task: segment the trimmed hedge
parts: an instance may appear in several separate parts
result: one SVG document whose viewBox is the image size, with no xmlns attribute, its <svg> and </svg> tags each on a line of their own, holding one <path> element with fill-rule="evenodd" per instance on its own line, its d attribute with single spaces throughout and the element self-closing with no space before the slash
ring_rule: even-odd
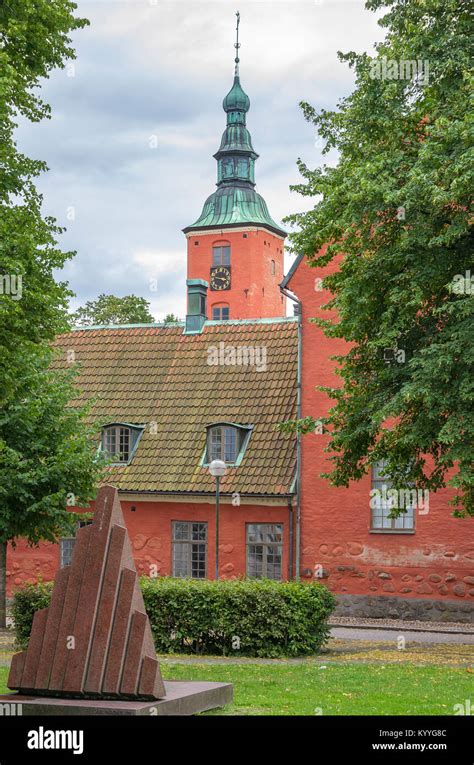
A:
<svg viewBox="0 0 474 765">
<path fill-rule="evenodd" d="M 12 615 L 14 622 L 16 640 L 15 641 L 16 646 L 19 650 L 23 650 L 27 647 L 31 631 L 33 619 L 35 611 L 48 607 L 50 602 L 53 586 L 53 582 L 46 582 L 48 583 L 28 584 L 15 591 L 13 598 L 12 611 Z"/>
<path fill-rule="evenodd" d="M 140 580 L 146 609 L 150 619 L 157 653 L 176 653 L 268 657 L 296 656 L 313 654 L 318 651 L 328 638 L 327 620 L 336 602 L 331 592 L 321 584 L 250 579 L 224 580 L 214 581 L 165 577 L 154 579 L 145 577 Z M 28 641 L 34 610 L 48 606 L 52 584 L 29 585 L 15 593 L 13 611 L 18 645 L 23 648 Z"/>
<path fill-rule="evenodd" d="M 281 582 L 253 579 L 221 580 L 204 580 L 168 578 L 141 580 L 146 609 L 150 617 L 157 653 L 173 652 L 265 657 L 294 656 L 315 653 L 328 638 L 327 620 L 335 604 L 335 598 L 324 586 L 315 583 Z"/>
</svg>

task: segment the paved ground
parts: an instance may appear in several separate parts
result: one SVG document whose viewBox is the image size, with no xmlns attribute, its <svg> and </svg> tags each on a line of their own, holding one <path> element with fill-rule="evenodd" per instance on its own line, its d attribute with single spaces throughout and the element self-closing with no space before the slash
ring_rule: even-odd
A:
<svg viewBox="0 0 474 765">
<path fill-rule="evenodd" d="M 338 639 L 349 640 L 374 641 L 396 641 L 399 636 L 403 636 L 405 640 L 413 643 L 454 644 L 461 644 L 474 645 L 474 624 L 451 622 L 436 622 L 408 621 L 388 619 L 359 619 L 351 617 L 332 617 L 330 620 L 331 636 Z"/>
<path fill-rule="evenodd" d="M 367 639 L 366 630 L 361 638 L 345 638 L 331 637 L 325 647 L 316 655 L 308 657 L 277 659 L 265 659 L 241 657 L 235 655 L 226 657 L 187 655 L 172 655 L 158 656 L 162 664 L 262 664 L 318 664 L 322 665 L 337 664 L 358 664 L 362 663 L 381 664 L 442 665 L 454 667 L 463 667 L 474 675 L 474 644 L 446 642 L 420 642 L 412 640 L 407 634 L 403 643 L 399 642 L 400 633 L 396 634 L 391 632 L 389 638 L 382 640 L 378 635 L 376 640 Z"/>
<path fill-rule="evenodd" d="M 412 621 L 396 619 L 381 619 L 331 616 L 329 622 L 330 626 L 342 627 L 369 628 L 383 629 L 388 628 L 399 629 L 403 625 L 404 631 L 449 632 L 460 632 L 474 635 L 474 623 L 470 622 Z"/>
<path fill-rule="evenodd" d="M 395 628 L 339 627 L 331 627 L 331 637 L 347 640 L 376 641 L 376 642 L 397 641 L 398 637 L 402 636 L 409 642 L 414 643 L 453 644 L 474 645 L 474 632 L 470 633 L 462 632 L 436 632 L 431 630 L 427 631 L 418 630 L 414 631 L 407 629 L 403 623 Z"/>
<path fill-rule="evenodd" d="M 380 620 L 366 620 L 362 623 L 339 619 L 338 624 L 331 627 L 331 638 L 321 652 L 313 657 L 289 659 L 273 659 L 241 658 L 236 655 L 225 657 L 186 655 L 168 655 L 159 657 L 162 664 L 229 664 L 316 663 L 320 664 L 345 663 L 376 663 L 389 664 L 394 663 L 423 665 L 430 664 L 465 667 L 466 671 L 474 673 L 474 631 L 470 625 L 439 625 L 440 631 L 435 631 L 432 624 L 407 622 L 384 622 L 380 625 Z M 10 630 L 0 630 L 0 666 L 9 666 L 14 648 L 14 632 Z M 400 637 L 404 637 L 404 644 L 400 644 Z"/>
</svg>

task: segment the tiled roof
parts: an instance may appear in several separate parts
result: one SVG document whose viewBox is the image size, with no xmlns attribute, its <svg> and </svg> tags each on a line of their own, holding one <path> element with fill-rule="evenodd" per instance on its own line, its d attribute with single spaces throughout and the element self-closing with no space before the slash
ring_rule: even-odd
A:
<svg viewBox="0 0 474 765">
<path fill-rule="evenodd" d="M 183 334 L 183 325 L 162 326 L 156 325 L 80 329 L 59 337 L 55 345 L 71 360 L 71 350 L 80 368 L 78 383 L 82 399 L 93 400 L 92 418 L 100 423 L 125 422 L 146 426 L 130 465 L 111 467 L 107 480 L 123 491 L 149 491 L 178 493 L 214 491 L 214 482 L 200 462 L 205 448 L 206 426 L 222 421 L 254 426 L 242 463 L 237 467 L 230 467 L 221 484 L 222 493 L 237 492 L 244 494 L 280 495 L 289 494 L 295 470 L 295 443 L 293 438 L 276 431 L 277 423 L 296 416 L 297 328 L 295 319 L 287 319 L 223 322 L 207 322 L 201 334 Z M 208 352 L 211 347 L 220 348 L 220 342 L 228 346 L 266 349 L 266 370 L 258 371 L 255 365 L 212 365 L 208 363 Z"/>
</svg>

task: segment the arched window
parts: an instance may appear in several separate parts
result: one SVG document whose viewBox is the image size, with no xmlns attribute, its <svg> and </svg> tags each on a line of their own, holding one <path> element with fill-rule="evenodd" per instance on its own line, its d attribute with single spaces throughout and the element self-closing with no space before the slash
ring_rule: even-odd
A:
<svg viewBox="0 0 474 765">
<path fill-rule="evenodd" d="M 271 270 L 271 274 L 274 275 L 275 275 L 276 271 L 276 267 L 275 260 L 272 259 L 270 263 Z"/>
<path fill-rule="evenodd" d="M 216 304 L 212 306 L 212 320 L 229 320 L 230 316 L 230 309 L 228 304 Z"/>
<path fill-rule="evenodd" d="M 101 447 L 103 452 L 116 464 L 129 463 L 133 456 L 144 428 L 144 426 L 133 425 L 126 423 L 112 423 L 103 427 Z"/>
<path fill-rule="evenodd" d="M 251 426 L 244 426 L 232 423 L 219 423 L 207 427 L 206 463 L 210 463 L 212 460 L 219 459 L 229 464 L 236 464 L 241 460 L 245 451 L 251 432 Z"/>
<path fill-rule="evenodd" d="M 213 253 L 212 266 L 219 266 L 224 265 L 229 266 L 230 264 L 231 251 L 230 242 L 222 241 L 224 242 L 216 242 L 213 246 Z"/>
</svg>

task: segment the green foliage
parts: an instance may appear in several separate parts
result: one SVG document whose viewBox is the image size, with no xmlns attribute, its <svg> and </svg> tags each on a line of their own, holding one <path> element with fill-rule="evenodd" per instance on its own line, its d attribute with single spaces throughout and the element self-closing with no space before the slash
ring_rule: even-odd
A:
<svg viewBox="0 0 474 765">
<path fill-rule="evenodd" d="M 180 322 L 180 319 L 172 313 L 168 313 L 165 317 L 163 321 L 166 324 L 172 324 Z"/>
<path fill-rule="evenodd" d="M 474 375 L 473 370 L 474 301 L 472 215 L 474 165 L 473 138 L 471 21 L 468 0 L 367 0 L 368 10 L 390 9 L 378 23 L 387 30 L 386 40 L 376 45 L 376 57 L 350 52 L 339 57 L 355 70 L 356 90 L 340 102 L 336 111 L 317 111 L 307 103 L 301 104 L 305 118 L 315 126 L 325 142 L 325 153 L 333 149 L 339 153 L 339 163 L 310 170 L 302 161 L 298 163 L 304 182 L 293 189 L 317 200 L 313 209 L 287 219 L 301 228 L 292 235 L 292 247 L 306 254 L 315 267 L 325 265 L 342 252 L 343 258 L 338 272 L 323 279 L 333 296 L 326 308 L 336 309 L 339 320 L 315 319 L 328 337 L 342 338 L 352 344 L 346 355 L 337 357 L 342 387 L 323 388 L 335 402 L 325 423 L 332 435 L 328 447 L 333 463 L 332 482 L 340 487 L 360 478 L 374 461 L 387 460 L 387 472 L 399 488 L 408 481 L 434 491 L 448 483 L 457 489 L 457 515 L 474 514 L 474 475 L 472 469 Z M 417 62 L 419 76 L 405 80 L 406 62 Z M 403 76 L 393 77 L 393 62 Z M 304 432 L 309 425 L 292 424 Z"/>
<path fill-rule="evenodd" d="M 157 652 L 168 652 L 268 657 L 293 656 L 315 653 L 328 638 L 327 619 L 334 605 L 334 596 L 320 584 L 249 579 L 211 581 L 207 580 L 164 578 L 155 579 L 143 578 L 141 583 L 146 609 L 150 617 Z"/>
<path fill-rule="evenodd" d="M 318 651 L 328 638 L 327 620 L 335 604 L 335 597 L 321 584 L 247 579 L 218 581 L 170 578 L 165 577 L 156 579 L 142 578 L 140 582 L 158 653 L 212 654 L 266 657 L 309 655 Z M 48 585 L 30 585 L 15 592 L 13 612 L 18 644 L 24 647 L 29 638 L 34 610 L 48 605 L 52 587 Z"/>
<path fill-rule="evenodd" d="M 50 603 L 53 586 L 53 582 L 29 584 L 15 591 L 11 613 L 15 626 L 15 645 L 18 650 L 23 650 L 27 648 L 31 631 L 34 614 L 36 611 L 48 607 Z"/>
<path fill-rule="evenodd" d="M 77 397 L 73 382 L 76 373 L 74 369 L 58 371 L 50 368 L 51 353 L 45 353 L 43 357 L 33 355 L 23 370 L 23 375 L 17 386 L 17 395 L 6 402 L 0 412 L 0 543 L 22 536 L 34 545 L 43 539 L 55 542 L 59 536 L 72 534 L 78 517 L 67 510 L 69 506 L 84 505 L 94 497 L 96 484 L 100 478 L 104 462 L 98 454 L 93 429 L 84 424 L 88 409 L 70 405 L 70 401 Z"/>
<path fill-rule="evenodd" d="M 9 0 L 0 4 L 0 545 L 21 535 L 33 544 L 43 539 L 52 540 L 74 526 L 75 517 L 66 511 L 69 498 L 84 503 L 93 496 L 100 467 L 84 421 L 85 410 L 71 410 L 69 403 L 75 396 L 72 370 L 64 373 L 50 369 L 51 344 L 57 334 L 69 329 L 68 300 L 72 294 L 66 284 L 55 282 L 54 274 L 74 253 L 61 251 L 55 238 L 62 232 L 53 218 L 41 216 L 42 198 L 35 188 L 35 179 L 47 169 L 44 162 L 23 156 L 13 138 L 19 116 L 34 123 L 50 116 L 50 107 L 39 98 L 38 87 L 54 68 L 62 68 L 74 55 L 68 34 L 86 25 L 86 20 L 74 18 L 75 3 L 65 0 Z M 5 573 L 3 565 L 0 574 L 0 626 L 4 623 Z"/>
<path fill-rule="evenodd" d="M 150 305 L 145 298 L 132 295 L 121 297 L 102 294 L 94 301 L 87 301 L 85 305 L 77 310 L 72 317 L 75 324 L 79 326 L 152 323 L 155 321 L 149 309 Z"/>
<path fill-rule="evenodd" d="M 50 116 L 50 107 L 39 98 L 38 86 L 53 68 L 64 66 L 66 60 L 74 57 L 68 33 L 87 24 L 86 20 L 74 18 L 73 11 L 76 6 L 68 0 L 9 0 L 0 6 L 0 386 L 0 405 L 10 395 L 15 395 L 16 382 L 21 377 L 24 359 L 68 327 L 67 303 L 71 293 L 66 284 L 54 282 L 53 269 L 60 269 L 73 253 L 63 253 L 57 246 L 56 237 L 62 231 L 51 217 L 42 219 L 41 210 L 42 199 L 34 185 L 35 178 L 47 168 L 44 162 L 28 158 L 19 151 L 14 139 L 14 133 L 19 115 L 35 123 Z M 10 284 L 13 279 L 15 288 L 14 295 Z M 21 278 L 21 296 L 17 287 Z"/>
<path fill-rule="evenodd" d="M 322 713 L 323 718 L 331 715 L 360 717 L 364 716 L 397 715 L 402 717 L 421 715 L 431 718 L 435 715 L 452 716 L 461 705 L 467 706 L 467 700 L 472 699 L 472 674 L 466 671 L 466 667 L 439 665 L 434 657 L 428 666 L 420 666 L 406 661 L 400 667 L 402 651 L 398 651 L 398 658 L 391 663 L 386 659 L 374 664 L 369 654 L 366 661 L 361 663 L 352 646 L 352 656 L 341 661 L 338 653 L 325 655 L 323 660 L 304 659 L 298 662 L 274 661 L 267 663 L 253 661 L 234 663 L 229 659 L 223 663 L 192 663 L 179 659 L 160 664 L 164 680 L 234 683 L 234 700 L 232 704 L 207 712 L 202 715 L 276 716 L 301 715 L 313 717 Z M 358 749 L 353 736 L 347 736 L 346 747 L 337 745 L 342 762 L 354 759 Z M 6 686 L 9 668 L 0 666 L 0 693 L 11 693 Z M 465 730 L 467 738 L 469 720 L 465 720 Z M 365 754 L 365 744 L 361 744 L 360 753 Z M 426 727 L 434 723 L 428 719 Z M 460 748 L 458 736 L 455 745 Z M 410 761 L 410 757 L 405 756 L 404 761 Z"/>
</svg>

